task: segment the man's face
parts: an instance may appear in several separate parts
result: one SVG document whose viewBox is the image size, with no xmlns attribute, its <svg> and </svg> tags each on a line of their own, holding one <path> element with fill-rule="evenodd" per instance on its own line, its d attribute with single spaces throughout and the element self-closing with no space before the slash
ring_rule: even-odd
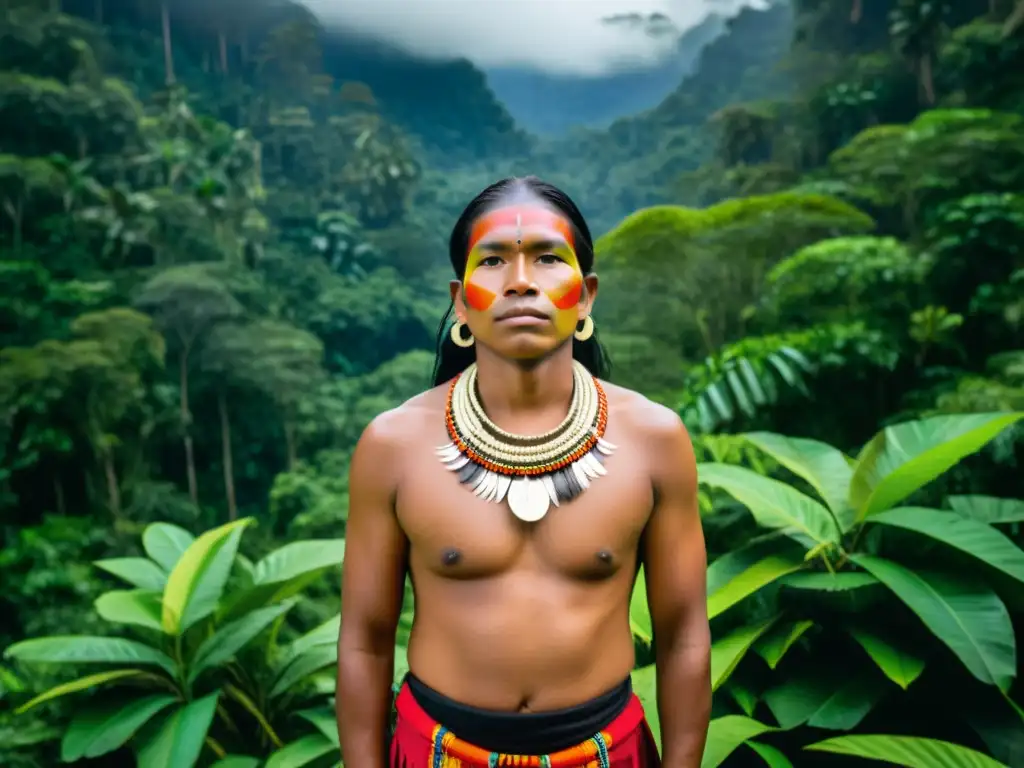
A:
<svg viewBox="0 0 1024 768">
<path fill-rule="evenodd" d="M 586 290 L 586 282 L 597 279 L 584 277 L 575 252 L 573 230 L 568 220 L 537 201 L 500 206 L 482 215 L 474 224 L 470 236 L 466 270 L 461 283 L 452 283 L 457 315 L 466 322 L 477 341 L 509 358 L 527 358 L 541 356 L 558 347 L 571 337 L 579 320 L 587 315 L 593 291 Z"/>
</svg>

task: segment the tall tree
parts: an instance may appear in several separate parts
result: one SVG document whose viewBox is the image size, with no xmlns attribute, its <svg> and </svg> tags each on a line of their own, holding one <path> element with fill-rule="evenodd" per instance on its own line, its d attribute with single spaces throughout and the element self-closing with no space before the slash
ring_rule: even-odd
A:
<svg viewBox="0 0 1024 768">
<path fill-rule="evenodd" d="M 182 439 L 185 453 L 188 488 L 191 501 L 198 506 L 198 492 L 192 433 L 192 420 L 189 395 L 189 380 L 192 355 L 201 340 L 218 322 L 241 315 L 242 307 L 224 283 L 211 272 L 211 264 L 192 264 L 170 268 L 157 274 L 143 285 L 135 303 L 152 315 L 165 334 L 176 341 L 179 396 L 179 414 Z"/>
</svg>

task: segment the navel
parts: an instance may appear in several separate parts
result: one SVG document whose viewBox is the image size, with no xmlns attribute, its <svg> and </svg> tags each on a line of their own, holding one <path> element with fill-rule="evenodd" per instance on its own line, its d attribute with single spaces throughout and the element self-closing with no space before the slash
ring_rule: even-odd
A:
<svg viewBox="0 0 1024 768">
<path fill-rule="evenodd" d="M 598 561 L 604 565 L 611 565 L 613 562 L 613 557 L 612 553 L 608 550 L 601 550 L 596 553 L 596 557 Z"/>
<path fill-rule="evenodd" d="M 457 565 L 461 561 L 462 555 L 458 549 L 452 548 L 447 548 L 442 553 L 442 561 L 444 565 L 449 566 Z"/>
</svg>

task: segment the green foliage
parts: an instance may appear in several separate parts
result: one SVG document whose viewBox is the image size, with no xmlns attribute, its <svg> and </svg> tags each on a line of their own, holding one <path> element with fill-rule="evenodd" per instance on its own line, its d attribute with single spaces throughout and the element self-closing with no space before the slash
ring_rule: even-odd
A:
<svg viewBox="0 0 1024 768">
<path fill-rule="evenodd" d="M 787 324 L 811 323 L 852 316 L 867 316 L 874 319 L 897 318 L 904 314 L 906 305 L 915 305 L 916 291 L 928 270 L 928 262 L 917 256 L 895 238 L 865 237 L 825 239 L 802 249 L 775 266 L 767 276 L 768 300 Z"/>
<path fill-rule="evenodd" d="M 103 688 L 86 707 L 79 707 L 62 735 L 60 760 L 69 762 L 111 754 L 131 743 L 141 764 L 193 765 L 205 750 L 223 759 L 227 749 L 249 751 L 258 745 L 266 752 L 284 747 L 285 720 L 297 707 L 320 703 L 325 697 L 321 678 L 336 661 L 337 619 L 281 645 L 277 638 L 287 631 L 286 617 L 302 590 L 340 563 L 345 547 L 341 539 L 296 541 L 269 553 L 254 563 L 237 553 L 242 534 L 252 520 L 244 519 L 208 531 L 197 538 L 177 526 L 157 522 L 146 528 L 141 539 L 147 557 L 113 558 L 95 563 L 132 587 L 106 592 L 95 600 L 95 610 L 104 621 L 116 626 L 121 636 L 57 635 L 22 641 L 8 647 L 4 656 L 23 665 L 99 665 L 100 671 L 58 685 L 20 704 L 19 714 L 59 698 Z M 251 721 L 257 741 L 240 736 L 238 725 Z"/>
<path fill-rule="evenodd" d="M 613 379 L 681 412 L 701 465 L 699 501 L 708 549 L 715 703 L 704 764 L 818 765 L 827 753 L 907 765 L 1012 765 L 1022 737 L 1013 627 L 1021 624 L 1021 446 L 1024 381 L 1020 335 L 1024 317 L 1024 123 L 1019 1 L 807 0 L 740 10 L 701 54 L 698 68 L 650 112 L 541 141 L 520 132 L 472 64 L 399 58 L 321 28 L 304 8 L 232 1 L 201 15 L 188 4 L 97 3 L 105 24 L 74 17 L 82 3 L 18 0 L 0 22 L 0 558 L 2 636 L 13 666 L 0 666 L 0 764 L 50 766 L 62 758 L 228 766 L 336 764 L 340 758 L 331 702 L 338 627 L 336 569 L 347 517 L 351 449 L 370 419 L 428 387 L 437 323 L 448 301 L 447 228 L 474 194 L 502 175 L 537 173 L 567 189 L 579 203 L 597 240 L 597 324 L 613 358 Z M 633 682 L 658 732 L 651 622 L 640 579 L 629 612 L 640 651 Z M 407 671 L 414 594 L 408 584 L 395 650 L 396 681 Z M 18 716 L 33 690 L 52 694 Z M 103 592 L 110 577 L 129 587 Z"/>
<path fill-rule="evenodd" d="M 854 729 L 886 700 L 903 702 L 886 706 L 912 706 L 931 672 L 947 683 L 958 675 L 951 669 L 936 671 L 934 646 L 946 647 L 991 700 L 999 703 L 1017 674 L 1016 641 L 1007 606 L 1000 596 L 1003 583 L 1024 583 L 1024 550 L 997 528 L 1021 514 L 1013 500 L 951 498 L 955 512 L 910 505 L 930 483 L 1023 417 L 1019 412 L 934 417 L 890 426 L 869 441 L 854 460 L 826 443 L 765 432 L 748 433 L 741 437 L 784 469 L 789 480 L 769 477 L 736 464 L 702 463 L 698 467 L 701 484 L 742 504 L 760 529 L 782 535 L 759 538 L 715 561 L 708 571 L 708 612 L 712 622 L 712 686 L 729 694 L 738 713 L 717 715 L 711 726 L 703 765 L 716 766 L 745 742 L 783 730 L 794 732 L 796 743 L 808 749 L 878 757 L 904 765 L 925 765 L 925 755 L 947 755 L 958 764 L 1000 765 L 982 754 L 928 737 L 856 735 L 809 744 L 809 727 L 843 732 Z M 649 641 L 650 620 L 639 582 L 630 612 L 635 634 Z M 839 668 L 834 663 L 834 648 L 850 647 L 850 659 Z M 972 714 L 948 701 L 961 718 Z M 769 715 L 777 726 L 761 722 Z"/>
</svg>

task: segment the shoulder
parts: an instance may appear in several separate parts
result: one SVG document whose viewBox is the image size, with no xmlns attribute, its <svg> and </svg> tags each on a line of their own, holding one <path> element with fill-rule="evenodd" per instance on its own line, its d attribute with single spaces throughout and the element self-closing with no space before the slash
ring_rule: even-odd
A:
<svg viewBox="0 0 1024 768">
<path fill-rule="evenodd" d="M 447 385 L 442 385 L 418 394 L 396 407 L 382 412 L 373 418 L 362 433 L 357 443 L 353 460 L 353 471 L 361 468 L 379 470 L 389 467 L 394 468 L 401 457 L 410 446 L 419 444 L 425 436 L 435 431 L 443 415 L 446 399 Z"/>
<path fill-rule="evenodd" d="M 653 401 L 636 391 L 603 382 L 609 405 L 609 418 L 621 419 L 630 436 L 649 455 L 652 468 L 657 475 L 661 469 L 673 474 L 695 470 L 694 452 L 690 436 L 678 413 L 668 407 Z"/>
<path fill-rule="evenodd" d="M 609 415 L 618 417 L 628 424 L 631 430 L 646 439 L 663 440 L 684 440 L 689 443 L 689 435 L 679 415 L 668 407 L 653 401 L 638 392 L 601 381 L 601 385 L 605 389 L 609 405 Z"/>
</svg>

